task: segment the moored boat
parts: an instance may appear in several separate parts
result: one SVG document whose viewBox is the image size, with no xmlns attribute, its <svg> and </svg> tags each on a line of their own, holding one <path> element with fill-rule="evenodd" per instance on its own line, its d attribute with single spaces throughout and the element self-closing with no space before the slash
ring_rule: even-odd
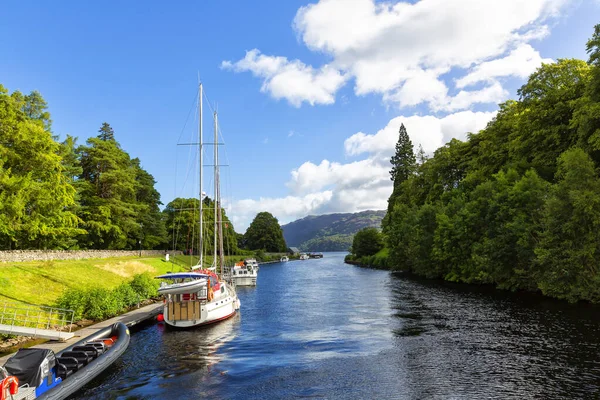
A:
<svg viewBox="0 0 600 400">
<path fill-rule="evenodd" d="M 37 399 L 50 400 L 65 399 L 77 391 L 111 365 L 123 354 L 129 345 L 130 337 L 128 328 L 120 322 L 103 329 L 91 335 L 55 354 L 52 350 L 37 348 L 22 348 L 0 368 L 0 399 L 23 400 Z"/>
<path fill-rule="evenodd" d="M 252 263 L 247 263 L 247 261 L 243 261 L 235 264 L 231 271 L 233 281 L 236 286 L 256 286 L 257 282 L 258 270 L 258 263 L 256 266 Z"/>
<path fill-rule="evenodd" d="M 309 258 L 308 254 L 302 253 L 301 255 L 300 253 L 299 259 L 301 260 L 305 260 L 309 259 Z"/>
<path fill-rule="evenodd" d="M 172 281 L 168 284 L 162 282 L 159 292 L 165 296 L 162 318 L 167 325 L 179 328 L 186 328 L 214 323 L 228 318 L 234 315 L 241 306 L 235 290 L 235 283 L 231 275 L 231 269 L 225 271 L 224 264 L 223 225 L 219 184 L 218 135 L 217 112 L 214 113 L 214 183 L 215 187 L 214 210 L 214 238 L 213 263 L 210 268 L 204 268 L 203 223 L 203 205 L 204 201 L 202 187 L 203 165 L 202 107 L 202 83 L 199 87 L 199 155 L 200 188 L 199 215 L 199 262 L 190 272 L 180 273 L 171 273 L 159 276 L 157 278 Z"/>
<path fill-rule="evenodd" d="M 287 262 L 289 261 L 289 257 L 288 256 L 284 256 L 280 258 L 280 262 Z"/>
</svg>

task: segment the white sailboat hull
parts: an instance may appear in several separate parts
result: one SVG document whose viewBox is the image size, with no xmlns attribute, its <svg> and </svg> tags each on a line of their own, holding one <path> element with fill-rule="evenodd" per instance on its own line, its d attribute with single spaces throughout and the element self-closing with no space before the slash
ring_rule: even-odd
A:
<svg viewBox="0 0 600 400">
<path fill-rule="evenodd" d="M 216 322 L 232 317 L 239 310 L 240 304 L 239 300 L 231 287 L 227 286 L 225 293 L 217 292 L 214 299 L 210 302 L 202 299 L 197 299 L 184 301 L 178 296 L 170 296 L 170 298 L 166 299 L 163 311 L 163 315 L 165 323 L 171 326 L 179 328 L 186 328 L 210 324 Z"/>
</svg>

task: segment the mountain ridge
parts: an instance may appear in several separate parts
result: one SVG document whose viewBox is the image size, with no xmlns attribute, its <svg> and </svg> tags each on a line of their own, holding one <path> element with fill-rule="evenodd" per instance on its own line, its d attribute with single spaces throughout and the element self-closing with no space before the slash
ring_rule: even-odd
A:
<svg viewBox="0 0 600 400">
<path fill-rule="evenodd" d="M 383 218 L 386 212 L 385 210 L 367 210 L 362 212 L 352 213 L 338 213 L 319 215 L 310 215 L 284 225 L 282 227 L 283 232 L 287 245 L 291 247 L 297 247 L 304 251 L 347 251 L 351 245 L 355 233 L 366 227 L 380 227 Z"/>
</svg>

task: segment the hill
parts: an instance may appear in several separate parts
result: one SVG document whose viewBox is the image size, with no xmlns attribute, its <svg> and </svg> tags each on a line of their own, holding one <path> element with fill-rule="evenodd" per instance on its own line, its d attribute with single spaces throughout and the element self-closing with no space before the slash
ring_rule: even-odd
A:
<svg viewBox="0 0 600 400">
<path fill-rule="evenodd" d="M 383 218 L 385 214 L 384 210 L 373 211 L 372 210 L 356 213 L 345 213 L 331 214 L 316 216 L 309 216 L 292 222 L 282 226 L 284 236 L 288 246 L 297 247 L 304 251 L 347 251 L 351 245 L 355 233 L 361 229 L 367 227 L 380 227 Z"/>
</svg>

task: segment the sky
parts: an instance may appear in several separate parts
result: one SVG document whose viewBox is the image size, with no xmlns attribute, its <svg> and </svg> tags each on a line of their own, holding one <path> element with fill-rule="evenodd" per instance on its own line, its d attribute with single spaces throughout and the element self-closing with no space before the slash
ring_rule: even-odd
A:
<svg viewBox="0 0 600 400">
<path fill-rule="evenodd" d="M 103 121 L 110 123 L 123 149 L 141 160 L 142 166 L 157 179 L 156 187 L 165 205 L 176 197 L 192 197 L 198 193 L 196 148 L 180 144 L 196 141 L 198 121 L 195 111 L 199 78 L 205 89 L 203 124 L 206 142 L 212 142 L 212 109 L 217 109 L 221 136 L 220 157 L 223 199 L 236 230 L 243 233 L 258 212 L 269 211 L 283 224 L 308 215 L 385 209 L 392 188 L 388 170 L 401 123 L 405 125 L 416 149 L 420 145 L 429 155 L 452 138 L 465 139 L 467 133 L 481 131 L 494 116 L 500 102 L 517 97 L 517 90 L 538 66 L 564 58 L 587 59 L 584 46 L 600 19 L 600 0 L 429 0 L 411 1 L 327 0 L 313 1 L 283 0 L 216 2 L 201 1 L 157 2 L 6 1 L 0 7 L 0 83 L 10 91 L 39 91 L 49 104 L 54 135 L 75 135 L 81 145 L 96 134 Z M 212 171 L 205 167 L 204 190 L 211 196 Z M 212 149 L 205 145 L 205 163 L 212 163 Z"/>
</svg>

